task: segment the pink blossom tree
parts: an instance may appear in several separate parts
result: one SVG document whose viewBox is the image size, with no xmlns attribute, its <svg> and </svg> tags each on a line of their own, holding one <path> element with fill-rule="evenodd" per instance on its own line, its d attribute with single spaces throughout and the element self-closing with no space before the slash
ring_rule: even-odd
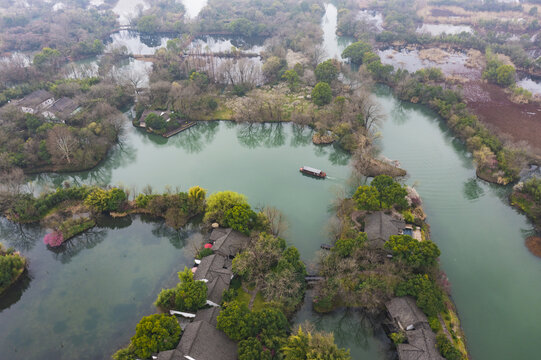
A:
<svg viewBox="0 0 541 360">
<path fill-rule="evenodd" d="M 53 232 L 45 235 L 43 239 L 44 243 L 49 246 L 54 247 L 60 246 L 63 242 L 64 241 L 62 233 L 57 231 Z"/>
</svg>

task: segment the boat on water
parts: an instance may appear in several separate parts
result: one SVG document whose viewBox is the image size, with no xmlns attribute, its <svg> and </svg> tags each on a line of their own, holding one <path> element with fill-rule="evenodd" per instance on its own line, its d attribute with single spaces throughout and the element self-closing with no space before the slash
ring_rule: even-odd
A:
<svg viewBox="0 0 541 360">
<path fill-rule="evenodd" d="M 320 178 L 326 178 L 326 173 L 321 170 L 306 166 L 304 166 L 300 168 L 300 172 L 304 174 L 305 174 Z"/>
</svg>

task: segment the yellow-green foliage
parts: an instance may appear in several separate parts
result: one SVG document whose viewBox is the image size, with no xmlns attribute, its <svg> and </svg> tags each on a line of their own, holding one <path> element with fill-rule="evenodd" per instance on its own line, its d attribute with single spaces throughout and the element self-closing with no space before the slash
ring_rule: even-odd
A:
<svg viewBox="0 0 541 360">
<path fill-rule="evenodd" d="M 117 188 L 113 188 L 109 190 L 105 190 L 100 188 L 97 188 L 89 194 L 84 201 L 85 205 L 92 207 L 97 211 L 101 212 L 108 211 L 117 211 L 122 203 L 127 199 L 126 193 L 121 189 Z"/>
</svg>

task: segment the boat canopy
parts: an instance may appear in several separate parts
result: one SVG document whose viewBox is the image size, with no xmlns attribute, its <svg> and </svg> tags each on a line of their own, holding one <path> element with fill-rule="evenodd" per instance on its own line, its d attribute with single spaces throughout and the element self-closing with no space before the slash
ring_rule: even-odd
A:
<svg viewBox="0 0 541 360">
<path fill-rule="evenodd" d="M 313 168 L 308 166 L 303 166 L 303 169 L 307 171 L 312 173 L 317 174 L 319 175 L 322 171 L 318 169 Z"/>
</svg>

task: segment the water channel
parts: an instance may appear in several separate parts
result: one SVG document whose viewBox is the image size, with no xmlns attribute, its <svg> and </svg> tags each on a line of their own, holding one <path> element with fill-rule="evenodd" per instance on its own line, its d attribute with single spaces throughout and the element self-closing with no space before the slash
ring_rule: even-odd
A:
<svg viewBox="0 0 541 360">
<path fill-rule="evenodd" d="M 541 262 L 529 253 L 522 243 L 533 227 L 506 203 L 507 189 L 487 184 L 476 179 L 471 156 L 442 123 L 438 116 L 422 107 L 397 101 L 386 88 L 378 88 L 374 95 L 388 117 L 380 130 L 383 135 L 380 145 L 384 156 L 398 160 L 409 173 L 408 184 L 415 184 L 423 199 L 433 239 L 442 250 L 441 262 L 452 283 L 453 296 L 459 311 L 474 359 L 534 359 L 538 354 L 541 290 Z M 203 240 L 194 224 L 178 233 L 151 219 L 135 217 L 123 220 L 105 221 L 97 228 L 70 241 L 58 251 L 49 251 L 41 241 L 43 230 L 32 226 L 16 226 L 4 220 L 0 221 L 0 241 L 21 251 L 30 261 L 29 276 L 0 300 L 0 354 L 9 359 L 89 359 L 106 358 L 117 348 L 127 342 L 140 318 L 155 311 L 152 303 L 160 289 L 174 283 L 176 271 L 192 263 L 194 247 Z M 330 215 L 328 208 L 336 194 L 342 192 L 349 174 L 349 157 L 337 148 L 311 145 L 311 130 L 289 124 L 259 124 L 251 125 L 214 122 L 199 125 L 167 140 L 128 127 L 122 142 L 98 168 L 83 173 L 42 175 L 34 179 L 36 185 L 56 186 L 67 180 L 73 183 L 120 184 L 141 190 L 147 183 L 160 192 L 168 185 L 185 190 L 196 183 L 213 192 L 227 189 L 245 193 L 253 206 L 272 205 L 284 212 L 290 225 L 285 237 L 300 250 L 304 261 L 313 262 L 321 242 L 327 242 L 326 227 Z M 334 332 L 338 345 L 350 348 L 354 359 L 386 359 L 392 356 L 388 340 L 358 312 L 345 310 L 322 316 L 312 313 L 309 293 L 305 304 L 294 320 L 299 323 L 309 319 L 322 329 Z M 329 4 L 323 23 L 327 53 L 331 57 L 338 56 L 349 40 L 332 38 L 336 24 L 336 8 Z M 328 180 L 320 181 L 299 175 L 297 168 L 304 164 L 324 168 L 330 176 Z"/>
</svg>

